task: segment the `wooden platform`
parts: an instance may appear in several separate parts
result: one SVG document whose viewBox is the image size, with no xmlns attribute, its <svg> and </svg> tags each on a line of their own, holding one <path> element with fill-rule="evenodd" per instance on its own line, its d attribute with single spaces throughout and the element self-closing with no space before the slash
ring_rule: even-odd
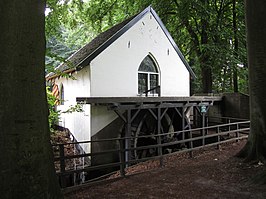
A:
<svg viewBox="0 0 266 199">
<path fill-rule="evenodd" d="M 222 101 L 222 96 L 192 96 L 190 97 L 77 97 L 76 100 L 78 103 L 93 104 L 116 104 L 114 103 L 123 104 L 138 104 L 167 103 L 183 103 L 181 104 L 188 103 L 208 103 L 208 104 Z"/>
<path fill-rule="evenodd" d="M 200 122 L 200 127 L 206 127 L 206 115 L 210 107 L 214 105 L 215 102 L 219 104 L 222 100 L 222 96 L 192 96 L 190 97 L 80 97 L 76 98 L 77 103 L 84 104 L 90 104 L 94 106 L 105 106 L 107 110 L 114 111 L 117 115 L 124 123 L 124 132 L 123 137 L 129 138 L 132 137 L 132 126 L 138 126 L 138 130 L 134 133 L 137 134 L 141 131 L 142 125 L 145 121 L 147 126 L 153 125 L 153 134 L 156 135 L 163 133 L 163 129 L 169 129 L 171 125 L 174 129 L 174 126 L 180 130 L 191 130 L 191 119 L 192 115 L 191 110 L 196 114 L 193 120 L 194 123 Z M 125 160 L 128 161 L 131 159 L 131 154 L 129 154 L 129 149 L 131 145 L 131 139 L 126 139 L 124 144 L 126 149 L 125 156 Z M 162 143 L 160 135 L 157 140 L 158 144 Z M 162 146 L 158 153 L 162 156 Z M 146 115 L 152 116 L 146 121 Z M 182 139 L 186 138 L 184 132 L 182 135 Z M 199 115 L 200 119 L 195 120 Z"/>
</svg>

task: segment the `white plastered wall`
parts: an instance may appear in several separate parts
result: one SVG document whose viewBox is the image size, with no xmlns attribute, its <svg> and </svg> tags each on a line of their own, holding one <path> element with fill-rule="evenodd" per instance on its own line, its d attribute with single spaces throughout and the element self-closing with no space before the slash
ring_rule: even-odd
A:
<svg viewBox="0 0 266 199">
<path fill-rule="evenodd" d="M 158 64 L 160 72 L 160 76 L 161 96 L 189 96 L 190 85 L 189 83 L 190 79 L 188 71 L 158 23 L 151 13 L 147 13 L 144 17 L 114 42 L 101 53 L 90 63 L 90 67 L 86 67 L 73 76 L 77 78 L 76 80 L 61 78 L 57 80 L 58 84 L 63 83 L 65 90 L 65 97 L 66 101 L 64 106 L 59 106 L 59 109 L 65 110 L 70 105 L 76 103 L 76 97 L 133 97 L 138 96 L 138 68 L 143 59 L 149 54 L 153 56 Z M 100 107 L 96 106 L 91 109 L 89 105 L 86 105 L 85 113 L 62 114 L 62 124 L 72 132 L 78 141 L 89 140 L 94 135 L 118 117 L 113 111 L 107 111 L 106 107 Z"/>
<path fill-rule="evenodd" d="M 138 96 L 138 69 L 143 59 L 150 53 L 156 60 L 159 66 L 160 74 L 161 96 L 189 96 L 190 85 L 189 82 L 189 73 L 185 66 L 156 20 L 149 12 L 144 17 L 108 47 L 92 61 L 90 65 L 91 73 L 91 96 L 96 97 L 133 97 Z M 117 116 L 113 111 L 108 111 L 102 107 L 94 107 L 92 113 L 92 135 L 96 134 L 97 132 L 117 118 Z"/>
<path fill-rule="evenodd" d="M 93 136 L 98 132 L 115 120 L 118 116 L 112 111 L 109 110 L 109 112 L 105 106 L 93 106 L 91 109 L 91 116 L 92 114 L 91 121 L 91 136 Z"/>
<path fill-rule="evenodd" d="M 138 96 L 138 67 L 146 55 L 151 54 L 155 57 L 160 69 L 161 96 L 189 96 L 190 85 L 189 82 L 189 73 L 188 71 L 163 31 L 152 14 L 147 13 L 144 17 L 120 37 L 108 47 L 91 62 L 91 96 L 99 97 L 103 96 L 110 97 L 123 97 Z"/>
<path fill-rule="evenodd" d="M 64 105 L 60 105 L 56 108 L 62 112 L 63 112 L 69 109 L 70 106 L 76 104 L 76 97 L 90 97 L 90 76 L 89 67 L 85 67 L 85 68 L 78 72 L 72 74 L 73 78 L 67 78 L 63 77 L 56 79 L 56 83 L 59 87 L 60 90 L 63 83 L 64 89 Z M 90 133 L 91 127 L 91 109 L 90 105 L 83 105 L 83 112 L 63 113 L 61 116 L 59 124 L 64 127 L 69 129 L 72 134 L 73 134 L 77 141 L 86 141 L 91 140 L 91 131 Z M 91 150 L 89 144 L 83 144 L 82 146 L 85 151 L 88 152 Z"/>
</svg>

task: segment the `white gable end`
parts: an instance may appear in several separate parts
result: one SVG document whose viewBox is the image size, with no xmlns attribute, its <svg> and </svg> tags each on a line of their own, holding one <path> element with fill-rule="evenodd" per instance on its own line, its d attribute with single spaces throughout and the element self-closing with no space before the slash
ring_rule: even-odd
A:
<svg viewBox="0 0 266 199">
<path fill-rule="evenodd" d="M 161 96 L 189 96 L 189 72 L 177 53 L 158 22 L 154 17 L 152 13 L 148 12 L 144 17 L 135 24 L 128 30 L 91 61 L 90 65 L 91 73 L 91 97 L 131 97 L 138 95 L 138 71 L 140 64 L 145 57 L 150 54 L 154 58 L 158 65 L 160 74 L 159 84 L 161 87 Z"/>
<path fill-rule="evenodd" d="M 185 97 L 189 96 L 190 86 L 190 75 L 195 75 L 186 62 L 169 34 L 155 12 L 150 6 L 131 20 L 129 19 L 115 26 L 101 34 L 74 54 L 69 60 L 78 68 L 68 68 L 63 64 L 58 67 L 65 71 L 72 72 L 77 70 L 77 72 L 72 74 L 75 79 L 60 77 L 58 79 L 55 73 L 51 78 L 59 87 L 64 86 L 64 104 L 57 106 L 58 110 L 64 111 L 76 104 L 76 97 L 135 97 L 155 86 L 160 85 L 160 92 L 155 91 L 155 96 L 168 97 L 172 96 L 176 97 L 180 96 Z M 119 117 L 115 113 L 106 109 L 106 107 L 89 105 L 84 105 L 84 112 L 76 113 L 67 113 L 61 114 L 61 118 L 60 125 L 69 129 L 78 141 L 90 140 L 95 135 L 103 136 L 106 132 L 106 127 L 117 122 L 116 118 Z M 90 145 L 82 146 L 85 151 L 90 151 Z M 145 67 L 142 66 L 151 66 L 152 70 L 145 71 Z M 117 136 L 120 132 L 113 132 L 112 136 Z M 147 65 L 144 63 L 152 63 Z"/>
</svg>

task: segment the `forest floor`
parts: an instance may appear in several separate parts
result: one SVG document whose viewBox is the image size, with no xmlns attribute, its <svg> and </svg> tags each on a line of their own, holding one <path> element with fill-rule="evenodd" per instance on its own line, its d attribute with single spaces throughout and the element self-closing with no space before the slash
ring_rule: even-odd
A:
<svg viewBox="0 0 266 199">
<path fill-rule="evenodd" d="M 178 154 L 169 156 L 164 159 L 164 167 L 159 167 L 158 161 L 151 161 L 135 165 L 128 170 L 126 174 L 134 174 L 125 178 L 121 178 L 116 180 L 103 182 L 93 185 L 86 186 L 74 191 L 65 194 L 65 199 L 83 199 L 87 198 L 112 199 L 135 199 L 139 198 L 150 199 L 165 198 L 174 199 L 178 198 L 187 199 L 203 199 L 226 198 L 230 199 L 235 198 L 247 199 L 254 198 L 258 199 L 266 198 L 266 185 L 260 185 L 252 183 L 252 178 L 256 175 L 265 170 L 265 166 L 261 163 L 247 163 L 235 156 L 244 145 L 246 141 L 242 141 L 223 145 L 220 150 L 214 148 L 214 147 L 194 152 L 193 158 L 190 158 L 188 154 Z M 137 174 L 133 172 L 139 172 L 145 170 L 145 172 Z"/>
</svg>

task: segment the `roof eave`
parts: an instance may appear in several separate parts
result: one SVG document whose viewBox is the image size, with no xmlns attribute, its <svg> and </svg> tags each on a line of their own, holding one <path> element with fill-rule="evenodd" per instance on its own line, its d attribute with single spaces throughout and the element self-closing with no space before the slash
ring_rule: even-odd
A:
<svg viewBox="0 0 266 199">
<path fill-rule="evenodd" d="M 193 79 L 196 79 L 196 76 L 194 72 L 186 60 L 178 47 L 172 37 L 155 11 L 151 6 L 149 6 L 145 9 L 130 21 L 116 33 L 105 42 L 99 47 L 84 59 L 79 63 L 77 69 L 80 70 L 84 67 L 90 64 L 91 61 L 96 57 L 105 49 L 110 45 L 118 38 L 134 25 L 142 18 L 143 18 L 146 13 L 150 12 L 154 17 L 157 21 L 161 27 L 169 41 L 170 42 L 182 61 Z"/>
<path fill-rule="evenodd" d="M 143 18 L 146 13 L 151 11 L 151 6 L 149 6 L 140 13 L 130 21 L 123 27 L 111 37 L 94 51 L 79 63 L 78 66 L 79 70 L 88 65 L 89 65 L 92 60 L 96 57 L 105 49 L 110 45 L 117 39 L 122 35 L 129 29 L 134 25 L 142 18 Z"/>
<path fill-rule="evenodd" d="M 123 34 L 134 25 L 149 12 L 150 12 L 157 21 L 168 39 L 171 44 L 177 53 L 192 77 L 195 80 L 196 76 L 192 69 L 186 60 L 170 34 L 157 14 L 153 9 L 151 6 L 149 6 L 129 21 L 126 25 L 121 28 L 113 35 L 97 48 L 80 62 L 78 63 L 76 68 L 75 69 L 77 72 L 86 66 L 90 65 L 90 62 L 96 57 L 110 45 Z M 60 75 L 55 74 L 48 78 L 51 79 L 60 76 Z"/>
<path fill-rule="evenodd" d="M 66 74 L 76 72 L 74 71 L 79 71 L 75 68 L 71 68 L 71 69 L 66 70 L 60 73 L 61 74 L 54 73 L 50 75 L 48 74 L 46 78 L 45 77 L 46 81 L 49 81 L 55 78 L 60 77 L 62 73 Z"/>
</svg>

